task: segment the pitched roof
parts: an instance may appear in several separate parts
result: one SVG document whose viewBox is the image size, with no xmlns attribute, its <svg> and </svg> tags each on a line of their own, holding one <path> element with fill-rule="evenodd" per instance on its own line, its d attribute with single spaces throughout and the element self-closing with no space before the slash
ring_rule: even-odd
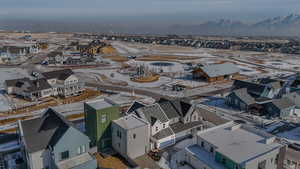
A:
<svg viewBox="0 0 300 169">
<path fill-rule="evenodd" d="M 238 67 L 235 65 L 231 63 L 225 63 L 221 64 L 217 64 L 209 65 L 201 67 L 202 70 L 210 77 L 216 77 L 226 75 L 234 74 L 239 72 L 240 71 Z"/>
<path fill-rule="evenodd" d="M 280 99 L 274 99 L 271 103 L 277 107 L 277 108 L 282 109 L 289 108 L 295 106 L 295 105 L 289 98 L 285 97 L 284 97 Z"/>
<path fill-rule="evenodd" d="M 28 92 L 40 91 L 41 90 L 50 89 L 51 87 L 51 86 L 47 81 L 47 80 L 43 78 L 41 79 L 31 80 L 28 78 L 21 78 L 23 79 L 19 79 L 7 80 L 5 81 L 6 85 L 10 87 L 16 87 L 20 88 L 24 87 L 24 90 Z"/>
<path fill-rule="evenodd" d="M 146 106 L 142 104 L 136 101 L 135 101 L 130 107 L 127 111 L 128 114 L 131 113 L 140 108 L 144 107 Z"/>
<path fill-rule="evenodd" d="M 74 74 L 74 72 L 70 69 L 61 69 L 63 70 L 59 70 L 47 72 L 42 73 L 42 76 L 47 79 L 52 79 L 56 78 L 60 80 L 65 80 L 70 76 Z"/>
<path fill-rule="evenodd" d="M 26 149 L 30 152 L 35 152 L 46 148 L 49 146 L 54 146 L 58 142 L 62 135 L 66 132 L 68 128 L 72 126 L 72 123 L 68 122 L 63 116 L 57 113 L 57 112 L 50 108 L 44 113 L 41 117 L 29 120 L 21 121 L 21 126 L 20 126 L 23 133 Z"/>
<path fill-rule="evenodd" d="M 192 122 L 184 124 L 185 123 L 179 122 L 175 123 L 170 125 L 171 128 L 174 133 L 179 133 L 186 130 L 190 130 L 190 129 L 202 126 L 203 123 L 200 121 L 194 121 L 196 122 Z"/>
<path fill-rule="evenodd" d="M 175 118 L 180 116 L 175 108 L 170 101 L 165 101 L 167 102 L 163 102 L 159 103 L 160 106 L 163 110 L 169 119 Z"/>
<path fill-rule="evenodd" d="M 5 80 L 5 84 L 9 87 L 17 87 L 21 86 L 26 82 L 30 81 L 30 79 L 26 77 L 24 78 L 17 79 Z"/>
<path fill-rule="evenodd" d="M 192 105 L 191 104 L 184 101 L 185 100 L 175 99 L 177 100 L 172 100 L 171 102 L 172 104 L 180 115 L 183 117 L 185 117 L 185 116 L 189 111 L 192 107 Z"/>
<path fill-rule="evenodd" d="M 263 78 L 259 80 L 259 83 L 265 85 L 272 87 L 275 89 L 277 89 L 281 88 L 281 82 L 278 80 L 267 78 Z"/>
<path fill-rule="evenodd" d="M 30 81 L 30 87 L 27 88 L 27 91 L 31 92 L 43 90 L 52 88 L 51 87 L 51 86 L 47 81 L 46 79 L 38 79 Z"/>
<path fill-rule="evenodd" d="M 158 140 L 163 139 L 161 138 L 165 138 L 169 136 L 174 135 L 174 133 L 170 127 L 168 127 L 160 131 L 154 135 L 151 137 L 153 137 Z"/>
<path fill-rule="evenodd" d="M 164 113 L 162 109 L 159 105 L 160 104 L 154 104 L 152 105 L 140 108 L 136 112 L 138 116 L 144 118 L 150 123 L 153 125 L 156 121 L 157 120 L 158 120 L 163 123 L 167 122 L 169 120 L 165 113 Z"/>
<path fill-rule="evenodd" d="M 233 84 L 233 90 L 237 89 L 246 88 L 247 88 L 248 93 L 256 96 L 261 96 L 268 88 L 267 86 L 263 85 L 248 81 L 235 80 Z"/>
<path fill-rule="evenodd" d="M 248 105 L 250 105 L 256 103 L 255 99 L 250 95 L 249 96 L 248 92 L 246 88 L 242 88 L 240 89 L 234 90 L 233 93 L 240 99 L 245 103 Z"/>
</svg>

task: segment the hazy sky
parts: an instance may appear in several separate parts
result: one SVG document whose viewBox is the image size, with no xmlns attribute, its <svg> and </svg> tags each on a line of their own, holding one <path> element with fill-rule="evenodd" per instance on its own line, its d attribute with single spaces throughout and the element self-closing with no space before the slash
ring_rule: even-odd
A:
<svg viewBox="0 0 300 169">
<path fill-rule="evenodd" d="M 183 21 L 190 17 L 194 19 L 198 17 L 201 20 L 218 19 L 223 18 L 242 19 L 246 21 L 260 20 L 272 16 L 286 15 L 292 13 L 300 13 L 300 0 L 0 0 L 0 17 L 4 18 L 15 17 L 64 17 L 110 17 L 136 17 L 136 18 L 144 16 L 172 18 L 175 20 L 178 18 L 178 22 Z"/>
</svg>

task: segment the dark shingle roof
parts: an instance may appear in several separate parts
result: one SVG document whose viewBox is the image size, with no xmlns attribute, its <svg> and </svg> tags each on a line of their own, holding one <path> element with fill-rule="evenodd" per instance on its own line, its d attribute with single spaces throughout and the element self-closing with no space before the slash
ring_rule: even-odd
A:
<svg viewBox="0 0 300 169">
<path fill-rule="evenodd" d="M 249 96 L 248 92 L 246 88 L 242 88 L 240 89 L 234 90 L 233 93 L 240 99 L 245 103 L 248 105 L 250 105 L 256 103 L 255 99 L 250 95 Z"/>
<path fill-rule="evenodd" d="M 202 122 L 198 121 L 194 121 L 196 122 L 192 122 L 184 124 L 185 123 L 179 122 L 175 123 L 170 125 L 170 126 L 174 133 L 177 133 L 187 130 L 194 128 L 199 127 L 202 125 Z"/>
<path fill-rule="evenodd" d="M 143 107 L 137 110 L 137 113 L 139 117 L 144 116 L 148 122 L 152 123 L 154 117 L 157 121 L 158 120 L 163 123 L 167 122 L 169 120 L 168 118 L 163 111 L 159 105 L 160 104 L 154 104 L 149 106 Z"/>
<path fill-rule="evenodd" d="M 183 117 L 185 117 L 185 116 L 189 111 L 192 107 L 192 105 L 191 104 L 179 99 L 175 100 L 172 100 L 171 102 L 172 104 L 180 115 Z"/>
<path fill-rule="evenodd" d="M 176 109 L 174 107 L 171 102 L 167 101 L 165 102 L 159 103 L 160 106 L 163 110 L 169 119 L 175 118 L 180 116 L 178 115 L 180 114 L 178 114 Z"/>
<path fill-rule="evenodd" d="M 174 133 L 170 127 L 168 127 L 160 131 L 154 135 L 153 136 L 155 139 L 160 140 L 160 139 L 165 138 L 174 134 Z"/>
<path fill-rule="evenodd" d="M 144 107 L 146 106 L 140 103 L 135 101 L 130 107 L 127 111 L 128 114 L 131 113 L 140 108 Z"/>
<path fill-rule="evenodd" d="M 51 86 L 47 81 L 46 79 L 41 79 L 31 80 L 28 78 L 21 78 L 23 79 L 6 80 L 5 82 L 7 86 L 12 87 L 16 87 L 20 88 L 26 85 L 24 89 L 25 91 L 30 92 L 38 91 L 48 89 L 52 88 L 51 87 Z"/>
<path fill-rule="evenodd" d="M 277 80 L 268 78 L 263 78 L 259 80 L 259 83 L 265 85 L 269 86 L 275 89 L 277 89 L 281 88 L 281 82 Z"/>
<path fill-rule="evenodd" d="M 5 80 L 5 84 L 9 87 L 20 87 L 26 82 L 30 81 L 30 79 L 26 77 L 27 78 L 15 79 L 9 80 Z"/>
<path fill-rule="evenodd" d="M 29 120 L 21 121 L 21 125 L 24 137 L 25 144 L 26 148 L 29 152 L 35 152 L 46 148 L 49 146 L 54 146 L 62 136 L 72 124 L 69 122 L 65 120 L 65 118 L 52 109 L 48 109 L 41 117 L 34 119 Z"/>
<path fill-rule="evenodd" d="M 34 80 L 30 81 L 30 87 L 27 88 L 27 91 L 31 92 L 43 90 L 52 88 L 51 87 L 51 86 L 47 81 L 46 79 L 36 79 L 38 80 Z"/>
<path fill-rule="evenodd" d="M 74 74 L 74 72 L 70 69 L 62 69 L 64 70 L 59 70 L 48 72 L 46 72 L 42 73 L 43 77 L 47 79 L 52 79 L 56 78 L 60 80 L 64 80 L 68 78 L 70 76 Z"/>
<path fill-rule="evenodd" d="M 267 88 L 267 86 L 266 86 L 252 82 L 247 81 L 235 80 L 233 84 L 233 90 L 244 88 L 247 88 L 248 93 L 256 96 L 260 96 L 264 93 Z"/>
</svg>

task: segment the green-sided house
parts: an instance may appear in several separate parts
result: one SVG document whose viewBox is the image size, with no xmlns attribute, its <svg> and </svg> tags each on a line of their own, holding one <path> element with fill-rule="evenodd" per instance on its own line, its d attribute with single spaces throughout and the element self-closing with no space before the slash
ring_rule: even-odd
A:
<svg viewBox="0 0 300 169">
<path fill-rule="evenodd" d="M 88 135 L 91 140 L 91 146 L 96 146 L 98 147 L 98 151 L 104 151 L 110 148 L 111 148 L 112 143 L 111 128 L 111 124 L 112 120 L 117 120 L 120 116 L 120 109 L 118 105 L 115 105 L 110 103 L 104 99 L 103 99 L 98 100 L 84 103 L 84 108 L 85 124 L 86 134 Z"/>
</svg>

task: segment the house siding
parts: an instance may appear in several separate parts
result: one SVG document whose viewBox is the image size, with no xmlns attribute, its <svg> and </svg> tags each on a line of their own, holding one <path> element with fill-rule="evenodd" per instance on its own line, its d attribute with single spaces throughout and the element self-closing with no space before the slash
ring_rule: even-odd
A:
<svg viewBox="0 0 300 169">
<path fill-rule="evenodd" d="M 119 108 L 118 106 L 114 106 L 98 110 L 96 110 L 92 107 L 85 103 L 84 106 L 86 130 L 87 134 L 90 138 L 92 142 L 92 145 L 96 145 L 98 148 L 98 150 L 109 148 L 110 148 L 112 143 L 111 128 L 111 124 L 112 120 L 117 120 L 120 116 Z M 102 116 L 106 116 L 106 118 L 105 123 L 101 121 Z"/>
<path fill-rule="evenodd" d="M 76 129 L 71 127 L 67 131 L 64 135 L 55 146 L 54 148 L 53 146 L 53 153 L 55 158 L 55 162 L 57 163 L 60 161 L 61 161 L 60 153 L 64 152 L 65 151 L 69 151 L 69 158 L 71 158 L 75 157 L 79 155 L 77 150 L 78 150 L 79 147 L 84 145 L 85 147 L 86 152 L 88 152 L 89 148 L 89 138 L 82 133 Z M 67 143 L 69 144 L 66 144 Z"/>
</svg>

